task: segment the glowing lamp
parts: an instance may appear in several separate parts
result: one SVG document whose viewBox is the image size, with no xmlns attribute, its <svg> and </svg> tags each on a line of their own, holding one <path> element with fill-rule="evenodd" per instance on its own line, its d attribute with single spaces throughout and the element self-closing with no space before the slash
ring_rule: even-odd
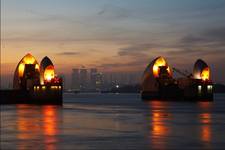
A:
<svg viewBox="0 0 225 150">
<path fill-rule="evenodd" d="M 50 65 L 47 67 L 46 68 L 44 72 L 44 80 L 49 82 L 50 81 L 53 79 L 54 79 L 55 75 L 54 70 L 54 66 Z"/>
<path fill-rule="evenodd" d="M 203 69 L 200 75 L 202 80 L 207 81 L 205 80 L 209 80 L 210 76 L 210 71 L 209 67 L 207 67 Z"/>
<path fill-rule="evenodd" d="M 39 65 L 37 63 L 35 66 L 36 71 L 37 70 L 39 70 Z"/>
</svg>

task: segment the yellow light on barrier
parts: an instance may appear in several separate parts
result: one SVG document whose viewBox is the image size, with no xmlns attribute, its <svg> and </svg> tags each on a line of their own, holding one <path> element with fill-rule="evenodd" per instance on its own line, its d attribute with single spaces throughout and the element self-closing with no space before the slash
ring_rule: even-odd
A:
<svg viewBox="0 0 225 150">
<path fill-rule="evenodd" d="M 20 64 L 19 65 L 18 69 L 19 77 L 23 77 L 25 66 L 26 65 L 22 63 Z"/>
<path fill-rule="evenodd" d="M 31 54 L 27 54 L 23 59 L 23 62 L 26 64 L 34 64 L 35 63 L 35 59 Z"/>
<path fill-rule="evenodd" d="M 39 70 L 39 65 L 37 63 L 35 66 L 36 71 L 37 70 Z"/>
<path fill-rule="evenodd" d="M 54 66 L 51 65 L 47 67 L 46 68 L 44 72 L 44 80 L 51 81 L 51 78 L 52 80 L 55 76 L 54 70 Z"/>
<path fill-rule="evenodd" d="M 42 90 L 45 90 L 46 88 L 46 86 L 42 86 Z"/>
<path fill-rule="evenodd" d="M 38 65 L 36 60 L 32 55 L 28 53 L 28 54 L 23 57 L 19 64 L 18 69 L 19 77 L 23 77 L 25 66 L 25 64 L 35 64 L 35 69 L 38 69 L 39 71 L 39 65 Z"/>
<path fill-rule="evenodd" d="M 169 65 L 168 67 L 166 61 L 163 57 L 159 57 L 155 62 L 153 66 L 153 73 L 154 77 L 158 77 L 159 76 L 159 72 L 160 68 L 159 67 L 163 66 L 167 66 L 167 70 L 170 75 L 171 75 L 171 71 L 169 67 Z"/>
<path fill-rule="evenodd" d="M 41 89 L 39 88 L 41 87 L 37 86 L 37 90 Z"/>
<path fill-rule="evenodd" d="M 203 69 L 200 76 L 201 76 L 201 79 L 205 81 L 205 80 L 209 80 L 210 76 L 210 71 L 209 67 L 207 67 Z"/>
</svg>

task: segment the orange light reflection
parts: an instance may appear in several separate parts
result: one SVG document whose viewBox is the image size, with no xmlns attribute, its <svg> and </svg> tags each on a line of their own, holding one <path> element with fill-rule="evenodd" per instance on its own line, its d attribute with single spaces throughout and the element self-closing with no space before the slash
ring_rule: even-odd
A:
<svg viewBox="0 0 225 150">
<path fill-rule="evenodd" d="M 200 121 L 201 125 L 202 123 L 201 130 L 201 140 L 205 142 L 210 142 L 212 138 L 211 124 L 212 120 L 211 115 L 208 111 L 212 104 L 209 102 L 201 102 L 200 104 L 200 108 L 207 112 L 202 113 L 199 115 Z"/>
<path fill-rule="evenodd" d="M 162 112 L 161 108 L 166 106 L 165 102 L 157 101 L 152 101 L 148 103 L 151 111 L 150 120 L 151 121 L 150 126 L 151 126 L 150 135 L 151 141 L 153 148 L 158 149 L 165 149 L 165 145 L 163 143 L 167 142 L 165 141 L 164 141 L 166 136 L 168 136 L 169 132 L 169 127 L 167 126 L 165 121 L 166 121 L 168 115 L 164 110 L 164 108 Z"/>
<path fill-rule="evenodd" d="M 49 136 L 56 135 L 58 131 L 57 129 L 57 125 L 56 110 L 54 109 L 57 109 L 53 106 L 45 106 L 43 107 L 43 111 L 44 117 L 43 115 L 44 127 L 44 134 L 47 135 L 51 135 Z"/>
<path fill-rule="evenodd" d="M 44 106 L 38 107 L 40 106 L 24 105 L 17 105 L 17 111 L 18 117 L 17 122 L 18 134 L 17 136 L 19 140 L 19 145 L 18 149 L 29 149 L 29 148 L 34 146 L 33 143 L 34 138 L 37 142 L 37 149 L 41 149 L 52 150 L 56 149 L 56 144 L 57 140 L 56 136 L 58 133 L 58 120 L 57 107 L 53 106 Z"/>
</svg>

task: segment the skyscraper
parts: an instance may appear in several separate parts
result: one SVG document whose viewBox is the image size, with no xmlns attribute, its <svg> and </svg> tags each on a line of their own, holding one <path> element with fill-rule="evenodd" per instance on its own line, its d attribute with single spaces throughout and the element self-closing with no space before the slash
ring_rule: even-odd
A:
<svg viewBox="0 0 225 150">
<path fill-rule="evenodd" d="M 95 68 L 91 68 L 90 71 L 90 89 L 95 91 L 96 89 L 96 81 L 97 69 Z"/>
<path fill-rule="evenodd" d="M 101 73 L 97 73 L 96 76 L 96 91 L 101 91 L 103 88 L 103 74 Z"/>
<path fill-rule="evenodd" d="M 80 69 L 80 90 L 83 91 L 87 90 L 88 77 L 87 74 L 87 69 L 83 67 L 83 68 Z"/>
<path fill-rule="evenodd" d="M 76 91 L 80 90 L 80 76 L 79 69 L 74 68 L 73 70 L 72 68 L 72 85 L 71 86 L 72 90 L 76 90 Z"/>
<path fill-rule="evenodd" d="M 67 82 L 65 74 L 62 74 L 62 73 L 57 76 L 59 77 L 63 80 L 63 84 L 62 85 L 64 90 L 65 90 L 69 87 L 67 87 Z"/>
</svg>

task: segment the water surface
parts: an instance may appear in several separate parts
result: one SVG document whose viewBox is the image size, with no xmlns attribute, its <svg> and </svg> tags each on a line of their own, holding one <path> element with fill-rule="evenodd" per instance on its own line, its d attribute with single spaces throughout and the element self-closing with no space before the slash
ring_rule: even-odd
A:
<svg viewBox="0 0 225 150">
<path fill-rule="evenodd" d="M 158 101 L 142 102 L 139 94 L 64 94 L 64 106 L 54 106 L 48 105 L 44 106 L 26 105 L 5 105 L 1 106 L 1 149 L 45 149 L 49 150 L 60 149 L 122 149 L 201 149 L 221 149 L 225 148 L 225 95 L 219 94 L 215 95 L 215 102 L 164 102 Z"/>
</svg>

